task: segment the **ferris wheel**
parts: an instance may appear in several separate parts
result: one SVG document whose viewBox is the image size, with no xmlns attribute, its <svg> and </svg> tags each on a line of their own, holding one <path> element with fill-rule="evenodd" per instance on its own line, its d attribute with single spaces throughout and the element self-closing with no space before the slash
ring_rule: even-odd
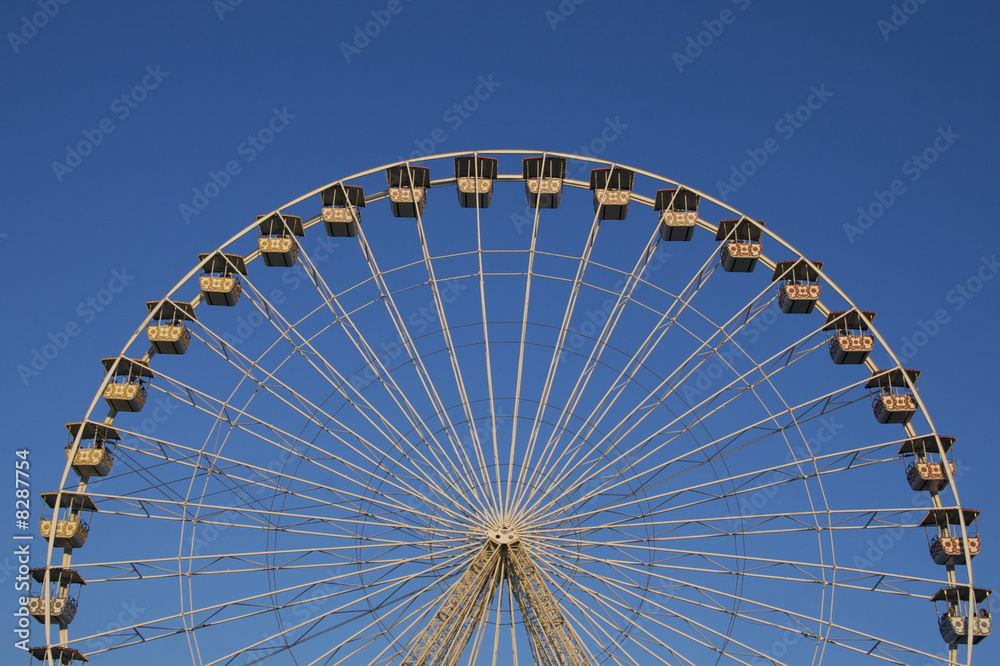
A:
<svg viewBox="0 0 1000 666">
<path fill-rule="evenodd" d="M 764 223 L 679 182 L 625 165 L 563 153 L 498 150 L 440 155 L 381 166 L 335 180 L 259 217 L 218 248 L 207 250 L 166 295 L 148 303 L 148 313 L 117 357 L 104 359 L 97 393 L 82 417 L 71 418 L 63 479 L 44 495 L 45 566 L 36 569 L 28 608 L 39 624 L 33 657 L 54 664 L 162 663 L 225 664 L 670 664 L 971 663 L 975 645 L 990 633 L 989 590 L 975 586 L 970 562 L 980 549 L 973 510 L 960 506 L 952 437 L 938 434 L 917 392 L 918 371 L 902 367 L 873 325 L 877 303 L 853 301 L 830 280 L 822 262 L 799 253 Z"/>
</svg>

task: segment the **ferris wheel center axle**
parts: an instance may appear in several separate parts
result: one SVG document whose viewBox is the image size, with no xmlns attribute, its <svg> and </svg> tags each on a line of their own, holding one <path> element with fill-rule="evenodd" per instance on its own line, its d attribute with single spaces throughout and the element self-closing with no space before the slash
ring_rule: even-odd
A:
<svg viewBox="0 0 1000 666">
<path fill-rule="evenodd" d="M 519 538 L 518 534 L 512 529 L 506 526 L 488 530 L 485 533 L 488 540 L 493 543 L 499 545 L 508 545 L 517 542 Z"/>
</svg>

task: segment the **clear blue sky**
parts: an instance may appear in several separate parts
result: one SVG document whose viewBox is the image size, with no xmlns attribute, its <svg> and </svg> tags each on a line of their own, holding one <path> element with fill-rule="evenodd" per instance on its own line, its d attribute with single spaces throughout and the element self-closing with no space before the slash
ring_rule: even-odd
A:
<svg viewBox="0 0 1000 666">
<path fill-rule="evenodd" d="M 0 11 L 0 79 L 4 96 L 2 181 L 7 213 L 0 224 L 0 258 L 6 291 L 2 374 L 8 471 L 18 447 L 32 450 L 32 494 L 55 489 L 62 469 L 65 422 L 81 418 L 102 377 L 99 358 L 116 355 L 144 315 L 144 302 L 161 297 L 191 268 L 196 254 L 216 247 L 258 215 L 338 177 L 404 158 L 451 151 L 517 148 L 593 154 L 677 179 L 755 216 L 825 268 L 848 294 L 878 312 L 879 330 L 921 375 L 921 393 L 940 432 L 957 436 L 956 455 L 969 468 L 959 483 L 964 505 L 983 510 L 984 553 L 975 561 L 978 583 L 991 588 L 997 568 L 996 413 L 1000 288 L 994 194 L 1000 139 L 1000 96 L 996 84 L 1000 11 L 992 1 L 769 3 L 758 0 L 677 3 L 574 0 L 480 4 L 399 0 L 353 3 L 198 0 L 176 3 L 63 0 L 7 0 Z M 13 607 L 10 543 L 0 553 L 3 608 Z M 980 664 L 998 660 L 1000 636 L 976 648 Z M 928 602 L 926 625 L 913 631 L 933 631 L 934 612 Z"/>
</svg>

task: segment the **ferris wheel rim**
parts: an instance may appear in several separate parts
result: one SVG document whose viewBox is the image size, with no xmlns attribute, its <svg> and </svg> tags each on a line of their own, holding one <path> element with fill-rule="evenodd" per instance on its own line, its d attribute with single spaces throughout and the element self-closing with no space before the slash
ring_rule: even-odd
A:
<svg viewBox="0 0 1000 666">
<path fill-rule="evenodd" d="M 633 169 L 619 163 L 571 154 L 539 151 L 505 150 L 495 151 L 478 151 L 471 153 L 467 151 L 427 156 L 411 162 L 421 163 L 469 155 L 546 155 L 582 161 L 586 163 Z M 762 232 L 800 259 L 810 263 L 817 271 L 824 281 L 846 302 L 855 309 L 862 312 L 857 306 L 820 267 L 816 266 L 768 227 L 763 227 Z M 376 173 L 390 167 L 402 164 L 409 165 L 411 161 L 392 163 L 357 173 L 316 189 L 291 201 L 273 212 L 278 213 L 315 195 L 326 187 Z M 635 169 L 634 171 L 660 181 L 690 190 L 699 194 L 706 200 L 732 212 L 741 218 L 753 219 L 730 206 L 711 197 L 696 189 L 652 173 Z M 918 408 L 926 420 L 933 436 L 939 438 L 927 409 L 910 377 L 904 373 L 917 402 Z M 258 223 L 254 222 L 220 246 L 209 255 L 221 253 L 256 229 Z M 884 350 L 896 364 L 896 368 L 903 367 L 889 345 L 885 341 L 872 323 L 868 321 L 869 329 Z M 164 299 L 169 299 L 193 278 L 206 262 L 202 261 L 168 292 Z M 120 358 L 125 354 L 142 333 L 153 316 L 151 312 L 146 318 L 123 348 Z M 948 465 L 944 465 L 949 485 L 956 506 L 961 507 L 957 486 Z M 100 400 L 101 392 L 111 373 L 110 369 L 92 402 L 85 418 L 88 422 Z M 965 565 L 969 583 L 963 586 L 971 589 L 973 585 L 971 559 L 970 557 Z M 70 463 L 68 462 L 64 469 L 59 492 L 62 493 L 69 475 Z M 322 221 L 318 215 L 304 222 L 303 227 L 309 228 L 318 224 Z M 53 547 L 53 539 L 50 539 L 46 562 L 51 567 Z M 586 184 L 581 181 L 566 180 L 570 187 L 586 188 Z M 453 178 L 432 182 L 435 187 L 454 182 Z M 770 268 L 774 268 L 774 262 L 762 256 L 762 264 Z M 703 224 L 699 221 L 699 225 L 711 231 L 716 230 L 713 224 Z M 635 202 L 651 205 L 651 201 L 636 197 Z M 78 435 L 72 446 L 75 451 L 79 446 L 81 437 Z M 969 540 L 965 525 L 963 521 L 961 525 L 964 539 Z M 251 262 L 260 253 L 252 252 L 247 258 Z M 380 193 L 367 200 L 378 201 L 384 193 Z M 196 307 L 200 302 L 197 297 L 191 304 Z M 817 306 L 823 314 L 823 307 L 820 302 Z M 824 496 L 824 503 L 829 510 L 829 504 Z M 511 177 L 510 180 L 525 180 Z"/>
</svg>

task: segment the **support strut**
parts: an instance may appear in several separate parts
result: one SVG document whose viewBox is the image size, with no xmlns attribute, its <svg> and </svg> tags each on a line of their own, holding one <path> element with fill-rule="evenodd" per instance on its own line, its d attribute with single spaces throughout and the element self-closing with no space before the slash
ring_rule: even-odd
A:
<svg viewBox="0 0 1000 666">
<path fill-rule="evenodd" d="M 427 626 L 411 640 L 405 651 L 402 666 L 455 666 L 491 605 L 499 586 L 506 580 L 520 610 L 536 662 L 545 666 L 590 666 L 590 661 L 580 642 L 524 546 L 515 534 L 505 531 L 491 531 L 487 533 L 487 540 L 459 579 L 449 590 L 444 601 Z"/>
</svg>

